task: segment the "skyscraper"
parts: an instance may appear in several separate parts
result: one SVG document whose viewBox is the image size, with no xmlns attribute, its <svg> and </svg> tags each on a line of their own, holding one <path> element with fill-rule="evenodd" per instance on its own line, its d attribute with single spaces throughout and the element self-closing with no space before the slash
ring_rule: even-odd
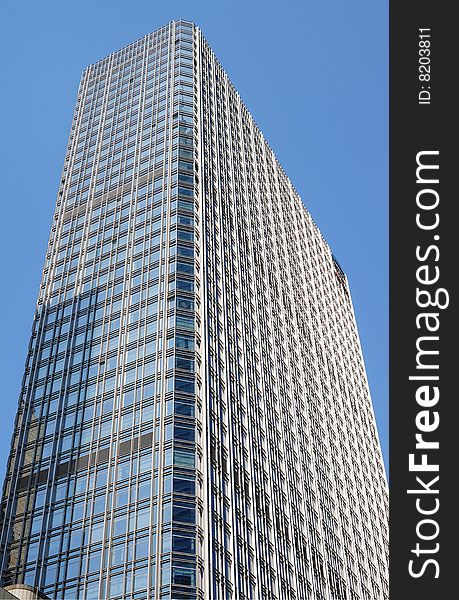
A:
<svg viewBox="0 0 459 600">
<path fill-rule="evenodd" d="M 24 583 L 55 599 L 95 599 L 374 600 L 387 599 L 387 487 L 347 278 L 200 31 L 194 24 L 177 20 L 85 69 L 80 83 L 32 331 L 4 491 L 1 542 L 1 584 Z"/>
</svg>

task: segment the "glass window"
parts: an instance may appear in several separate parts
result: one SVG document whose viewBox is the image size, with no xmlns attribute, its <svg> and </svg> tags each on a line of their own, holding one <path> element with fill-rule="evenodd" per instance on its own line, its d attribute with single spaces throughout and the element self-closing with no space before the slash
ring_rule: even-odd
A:
<svg viewBox="0 0 459 600">
<path fill-rule="evenodd" d="M 191 477 L 179 476 L 181 477 L 176 476 L 178 477 L 174 477 L 173 484 L 173 489 L 174 493 L 180 493 L 184 494 L 195 495 L 196 485 L 195 479 Z"/>
<path fill-rule="evenodd" d="M 174 534 L 172 540 L 172 548 L 173 552 L 178 552 L 191 554 L 195 553 L 196 547 L 195 540 L 195 536 L 192 536 L 184 534 Z"/>
<path fill-rule="evenodd" d="M 134 573 L 134 591 L 137 591 L 146 588 L 148 584 L 148 571 L 147 567 L 144 567 L 144 568 L 136 570 Z"/>
<path fill-rule="evenodd" d="M 179 467 L 190 468 L 195 468 L 195 455 L 194 450 L 182 449 L 174 448 L 174 465 Z"/>
<path fill-rule="evenodd" d="M 189 566 L 179 566 L 174 564 L 172 570 L 172 583 L 177 585 L 190 586 L 196 586 L 196 572 L 195 567 Z"/>
<path fill-rule="evenodd" d="M 123 592 L 124 574 L 118 574 L 110 576 L 109 591 L 111 597 L 121 595 Z"/>
<path fill-rule="evenodd" d="M 194 428 L 175 425 L 174 430 L 174 438 L 190 442 L 195 442 L 195 430 Z"/>
<path fill-rule="evenodd" d="M 195 404 L 193 403 L 185 402 L 176 400 L 174 403 L 174 414 L 187 417 L 194 418 L 195 414 Z"/>
<path fill-rule="evenodd" d="M 194 318 L 190 317 L 184 317 L 180 315 L 176 315 L 175 320 L 175 324 L 177 328 L 182 329 L 186 329 L 190 330 L 194 329 Z M 171 324 L 172 326 L 173 322 L 173 320 Z"/>
</svg>

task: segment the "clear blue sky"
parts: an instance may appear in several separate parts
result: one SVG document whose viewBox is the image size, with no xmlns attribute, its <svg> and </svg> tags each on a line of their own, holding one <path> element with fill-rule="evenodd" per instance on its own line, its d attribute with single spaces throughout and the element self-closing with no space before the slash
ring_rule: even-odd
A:
<svg viewBox="0 0 459 600">
<path fill-rule="evenodd" d="M 0 97 L 0 163 L 2 187 L 1 251 L 2 265 L 0 376 L 2 384 L 0 434 L 0 479 L 3 479 L 30 330 L 77 88 L 83 68 L 175 18 L 191 19 L 198 23 L 349 277 L 386 465 L 388 446 L 388 232 L 388 9 L 386 1 L 350 0 L 219 1 L 129 0 L 3 0 L 0 9 L 2 93 Z"/>
</svg>

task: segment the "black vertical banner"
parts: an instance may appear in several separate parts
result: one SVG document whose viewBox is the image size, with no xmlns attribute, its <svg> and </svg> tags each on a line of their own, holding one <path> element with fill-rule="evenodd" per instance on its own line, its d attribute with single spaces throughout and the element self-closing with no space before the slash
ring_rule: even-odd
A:
<svg viewBox="0 0 459 600">
<path fill-rule="evenodd" d="M 390 351 L 390 600 L 441 600 L 457 597 L 459 526 L 459 449 L 458 386 L 454 377 L 459 374 L 457 281 L 459 274 L 459 181 L 458 123 L 459 105 L 456 99 L 458 84 L 459 32 L 453 13 L 454 3 L 426 1 L 403 2 L 392 0 L 390 6 Z"/>
</svg>

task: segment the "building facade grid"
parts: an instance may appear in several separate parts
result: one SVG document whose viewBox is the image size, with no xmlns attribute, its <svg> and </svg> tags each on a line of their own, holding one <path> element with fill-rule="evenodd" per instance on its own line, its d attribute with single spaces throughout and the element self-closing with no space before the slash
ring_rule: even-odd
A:
<svg viewBox="0 0 459 600">
<path fill-rule="evenodd" d="M 1 583 L 28 583 L 55 599 L 276 599 L 347 600 L 387 598 L 387 486 L 347 278 L 200 31 L 192 22 L 174 21 L 83 71 L 68 144 L 27 359 L 2 504 Z"/>
</svg>

